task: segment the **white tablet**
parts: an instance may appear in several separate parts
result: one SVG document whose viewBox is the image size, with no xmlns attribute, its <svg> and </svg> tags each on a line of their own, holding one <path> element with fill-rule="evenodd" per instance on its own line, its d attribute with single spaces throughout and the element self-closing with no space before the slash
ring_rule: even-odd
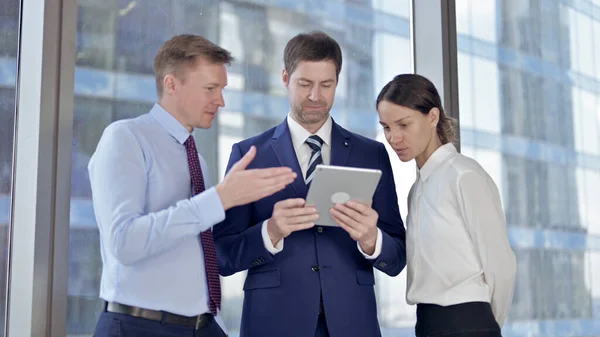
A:
<svg viewBox="0 0 600 337">
<path fill-rule="evenodd" d="M 306 206 L 316 206 L 319 216 L 315 224 L 326 226 L 340 226 L 331 218 L 330 209 L 337 203 L 342 203 L 353 200 L 367 203 L 372 200 L 373 196 L 382 174 L 381 170 L 324 165 L 318 165 L 315 170 L 315 175 L 311 183 L 306 200 Z M 392 186 L 389 188 L 396 188 Z"/>
</svg>

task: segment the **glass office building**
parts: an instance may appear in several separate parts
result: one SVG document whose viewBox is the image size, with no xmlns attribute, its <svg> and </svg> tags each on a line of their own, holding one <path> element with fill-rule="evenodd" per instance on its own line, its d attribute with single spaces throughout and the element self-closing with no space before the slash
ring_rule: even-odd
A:
<svg viewBox="0 0 600 337">
<path fill-rule="evenodd" d="M 450 112 L 458 117 L 461 151 L 477 160 L 488 170 L 500 189 L 508 223 L 510 239 L 518 259 L 518 274 L 512 310 L 504 329 L 504 336 L 583 337 L 600 336 L 600 0 L 456 0 L 459 112 Z M 92 206 L 87 164 L 105 127 L 113 121 L 146 113 L 157 99 L 152 68 L 154 55 L 163 42 L 178 33 L 198 33 L 230 50 L 236 59 L 229 69 L 229 85 L 226 90 L 225 105 L 212 129 L 196 132 L 200 151 L 209 164 L 214 184 L 222 178 L 232 144 L 281 123 L 288 111 L 287 98 L 281 79 L 284 44 L 296 34 L 316 29 L 326 31 L 342 44 L 344 62 L 332 115 L 336 121 L 352 131 L 384 141 L 374 106 L 376 94 L 395 74 L 411 72 L 411 0 L 104 0 L 78 0 L 71 169 L 66 332 L 69 336 L 91 336 L 102 303 L 98 299 L 101 265 L 98 234 Z M 13 152 L 18 80 L 18 60 L 20 0 L 0 0 L 0 286 L 7 286 L 13 171 Z M 384 336 L 413 336 L 414 308 L 404 301 L 405 272 L 394 278 L 378 273 L 376 281 L 380 322 Z M 244 273 L 223 279 L 223 305 L 226 322 L 234 337 L 237 333 L 240 321 Z M 415 176 L 415 163 L 402 163 L 391 153 L 402 216 L 406 219 L 406 196 Z M 4 327 L 7 296 L 0 291 L 0 325 Z"/>
</svg>

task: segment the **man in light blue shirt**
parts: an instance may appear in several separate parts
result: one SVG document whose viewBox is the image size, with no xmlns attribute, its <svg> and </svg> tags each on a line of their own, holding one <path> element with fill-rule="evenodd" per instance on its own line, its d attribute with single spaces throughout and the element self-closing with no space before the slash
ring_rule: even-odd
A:
<svg viewBox="0 0 600 337">
<path fill-rule="evenodd" d="M 159 100 L 149 113 L 136 118 L 114 122 L 106 128 L 88 165 L 95 213 L 100 233 L 103 266 L 100 295 L 106 302 L 105 310 L 101 313 L 94 336 L 100 337 L 117 336 L 190 336 L 223 337 L 226 329 L 220 316 L 220 286 L 212 230 L 212 226 L 224 220 L 226 210 L 261 199 L 283 189 L 295 179 L 296 174 L 288 168 L 245 170 L 256 154 L 256 148 L 245 155 L 216 187 L 205 186 L 207 165 L 197 152 L 193 135 L 194 128 L 210 128 L 219 108 L 224 106 L 222 91 L 227 83 L 226 67 L 232 60 L 230 53 L 202 37 L 194 35 L 179 35 L 166 42 L 156 56 L 154 66 Z"/>
</svg>

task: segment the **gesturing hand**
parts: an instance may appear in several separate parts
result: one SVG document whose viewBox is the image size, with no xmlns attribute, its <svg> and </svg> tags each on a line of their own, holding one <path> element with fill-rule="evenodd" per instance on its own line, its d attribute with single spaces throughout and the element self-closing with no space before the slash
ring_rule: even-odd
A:
<svg viewBox="0 0 600 337">
<path fill-rule="evenodd" d="M 287 167 L 283 167 L 259 169 L 246 169 L 256 155 L 256 149 L 253 145 L 248 152 L 237 162 L 234 164 L 223 180 L 216 188 L 223 204 L 225 210 L 237 206 L 256 201 L 271 195 L 283 189 L 289 184 L 293 182 L 297 175 L 293 170 Z"/>
</svg>

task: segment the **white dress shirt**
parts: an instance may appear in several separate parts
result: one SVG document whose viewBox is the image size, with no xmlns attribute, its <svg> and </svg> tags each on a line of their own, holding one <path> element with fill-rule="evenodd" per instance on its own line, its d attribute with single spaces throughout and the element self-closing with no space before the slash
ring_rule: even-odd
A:
<svg viewBox="0 0 600 337">
<path fill-rule="evenodd" d="M 437 149 L 418 172 L 416 180 L 410 191 L 408 200 L 407 233 L 407 300 L 409 304 L 426 303 L 444 306 L 477 301 L 490 303 L 498 324 L 502 326 L 512 302 L 516 273 L 516 260 L 508 240 L 506 223 L 497 186 L 483 168 L 474 160 L 458 153 L 453 144 L 449 143 Z"/>
<path fill-rule="evenodd" d="M 312 150 L 309 145 L 304 141 L 313 135 L 309 132 L 288 114 L 287 118 L 287 122 L 295 152 L 303 175 L 303 180 L 306 176 L 309 162 L 312 154 Z M 318 136 L 323 140 L 323 144 L 321 148 L 321 154 L 324 165 L 329 165 L 331 156 L 331 133 L 333 122 L 330 116 L 322 127 L 314 134 Z M 271 254 L 275 255 L 283 250 L 283 243 L 284 239 L 282 239 L 274 246 L 268 234 L 267 227 L 268 220 L 263 222 L 261 231 L 264 243 L 266 248 Z M 373 255 L 365 254 L 358 243 L 357 244 L 359 250 L 366 259 L 376 259 L 381 254 L 382 244 L 382 236 L 381 232 L 378 228 L 375 250 Z"/>
<path fill-rule="evenodd" d="M 194 316 L 209 312 L 204 258 L 199 234 L 225 219 L 225 214 L 221 200 L 214 187 L 207 186 L 206 191 L 192 197 L 192 187 L 184 141 L 192 134 L 172 116 L 156 103 L 150 113 L 131 119 L 117 121 L 106 128 L 88 165 L 95 214 L 100 234 L 100 246 L 103 265 L 100 289 L 100 297 L 105 300 L 152 310 L 165 311 L 186 316 Z M 201 166 L 206 183 L 210 182 L 206 162 L 200 157 Z M 225 331 L 221 316 L 217 315 L 216 320 Z"/>
</svg>

